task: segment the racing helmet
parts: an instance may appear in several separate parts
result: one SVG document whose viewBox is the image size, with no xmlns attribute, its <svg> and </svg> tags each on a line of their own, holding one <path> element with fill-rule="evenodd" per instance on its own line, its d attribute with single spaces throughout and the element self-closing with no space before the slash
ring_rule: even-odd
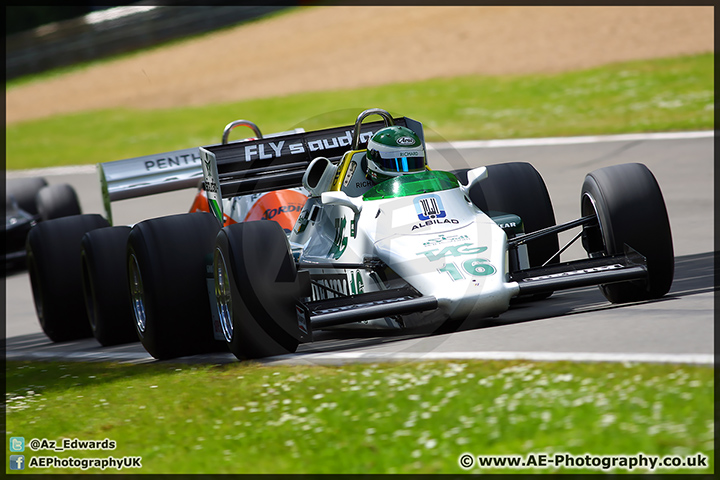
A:
<svg viewBox="0 0 720 480">
<path fill-rule="evenodd" d="M 393 177 L 411 173 L 418 173 L 426 170 L 426 161 L 424 145 L 417 134 L 408 128 L 401 126 L 390 126 L 381 129 L 372 136 L 368 142 L 367 151 L 367 175 L 373 182 L 378 183 Z"/>
</svg>

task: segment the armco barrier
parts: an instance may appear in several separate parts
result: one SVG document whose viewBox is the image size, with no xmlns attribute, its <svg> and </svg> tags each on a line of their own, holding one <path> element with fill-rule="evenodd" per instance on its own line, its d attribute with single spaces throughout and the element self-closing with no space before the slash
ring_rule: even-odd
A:
<svg viewBox="0 0 720 480">
<path fill-rule="evenodd" d="M 92 23 L 93 14 L 47 25 L 6 37 L 6 80 L 21 76 L 144 48 L 182 37 L 206 32 L 263 16 L 287 7 L 290 3 L 283 6 L 153 6 L 142 1 L 123 11 L 125 15 L 108 15 L 109 19 Z"/>
</svg>

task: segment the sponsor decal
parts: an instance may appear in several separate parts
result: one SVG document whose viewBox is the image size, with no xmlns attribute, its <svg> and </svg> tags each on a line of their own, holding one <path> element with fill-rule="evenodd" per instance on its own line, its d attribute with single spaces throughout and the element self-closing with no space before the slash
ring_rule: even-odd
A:
<svg viewBox="0 0 720 480">
<path fill-rule="evenodd" d="M 445 210 L 444 210 L 441 198 L 437 195 L 429 195 L 414 199 L 414 204 L 419 220 L 427 220 L 445 218 L 447 215 Z"/>
<path fill-rule="evenodd" d="M 341 147 L 349 147 L 352 142 L 352 130 L 347 130 L 342 134 L 334 137 L 311 140 L 306 142 L 302 142 L 289 143 L 285 140 L 275 141 L 269 141 L 245 146 L 244 151 L 245 156 L 244 161 L 263 160 L 268 160 L 281 157 L 287 155 L 296 155 L 308 152 L 318 152 L 329 149 Z M 375 132 L 370 131 L 360 134 L 360 142 L 366 143 Z"/>
<path fill-rule="evenodd" d="M 391 156 L 389 157 L 382 157 L 384 158 L 388 158 L 409 157 L 421 157 L 423 156 L 423 152 L 419 151 L 403 151 L 399 152 L 392 152 Z"/>
<path fill-rule="evenodd" d="M 488 249 L 488 247 L 482 246 L 475 246 L 471 243 L 467 243 L 460 245 L 448 246 L 440 250 L 434 249 L 428 251 L 417 253 L 417 255 L 425 255 L 429 261 L 436 261 L 447 256 L 455 257 L 467 255 L 472 255 L 484 252 Z"/>
<path fill-rule="evenodd" d="M 270 220 L 278 214 L 286 213 L 301 212 L 304 206 L 300 204 L 289 204 L 291 205 L 286 205 L 275 208 L 265 210 L 262 217 L 263 220 Z"/>
<path fill-rule="evenodd" d="M 341 218 L 335 218 L 335 236 L 331 247 L 327 255 L 337 260 L 339 259 L 347 248 L 348 238 L 345 234 L 345 229 L 347 225 L 346 216 Z"/>
<path fill-rule="evenodd" d="M 328 253 L 329 256 L 337 260 L 343 255 L 347 247 L 349 237 L 346 235 L 345 231 L 348 224 L 346 217 L 344 216 L 341 218 L 335 218 L 335 236 L 331 247 Z M 356 239 L 357 231 L 357 225 L 354 219 L 349 222 L 349 236 Z"/>
<path fill-rule="evenodd" d="M 296 313 L 298 321 L 298 327 L 301 333 L 305 335 L 309 333 L 304 310 L 300 306 L 296 306 Z"/>
<path fill-rule="evenodd" d="M 179 154 L 172 156 L 149 159 L 144 162 L 144 166 L 148 172 L 156 170 L 169 169 L 191 165 L 195 165 L 201 161 L 200 154 L 192 152 L 194 153 Z"/>
<path fill-rule="evenodd" d="M 446 218 L 441 220 L 427 220 L 423 222 L 413 225 L 411 230 L 413 231 L 424 228 L 428 227 L 434 224 L 460 224 L 459 220 L 455 219 L 448 219 Z"/>
<path fill-rule="evenodd" d="M 201 148 L 200 153 L 201 154 L 205 188 L 207 195 L 208 203 L 212 214 L 222 223 L 224 222 L 222 207 L 220 201 L 220 195 L 218 175 L 216 163 L 214 162 L 215 156 L 213 153 Z"/>
<path fill-rule="evenodd" d="M 343 181 L 343 186 L 346 187 L 348 186 L 355 171 L 357 167 L 357 163 L 353 161 L 351 161 L 348 167 L 347 173 Z"/>
<path fill-rule="evenodd" d="M 219 192 L 219 188 L 213 177 L 212 172 L 212 164 L 210 158 L 203 160 L 203 165 L 205 173 L 204 184 L 205 191 L 209 194 L 216 194 Z"/>
<path fill-rule="evenodd" d="M 468 241 L 470 240 L 469 236 L 465 235 L 452 235 L 448 236 L 441 234 L 438 237 L 429 239 L 423 243 L 423 246 L 434 246 L 443 243 L 450 243 L 464 241 Z"/>
<path fill-rule="evenodd" d="M 340 273 L 338 274 L 332 274 L 312 275 L 312 300 L 314 301 L 335 298 L 349 294 L 348 276 L 344 273 Z M 330 290 L 334 290 L 341 293 L 342 295 L 337 294 Z"/>
<path fill-rule="evenodd" d="M 441 267 L 436 270 L 440 273 L 447 273 L 453 281 L 461 280 L 465 277 L 464 272 L 472 277 L 493 275 L 498 270 L 487 259 L 481 258 L 470 258 L 472 259 L 463 260 L 460 268 L 453 262 L 447 262 Z M 471 243 L 465 243 L 461 245 L 453 245 L 445 247 L 441 249 L 434 249 L 423 252 L 417 253 L 417 255 L 425 255 L 428 260 L 433 262 L 450 257 L 460 257 L 470 255 L 475 255 L 487 251 L 488 247 L 484 246 L 475 246 Z"/>
<path fill-rule="evenodd" d="M 622 264 L 613 264 L 611 265 L 601 266 L 579 270 L 566 272 L 562 272 L 554 274 L 550 274 L 537 277 L 533 277 L 527 278 L 522 281 L 526 282 L 530 282 L 540 280 L 545 280 L 549 279 L 573 276 L 578 275 L 588 274 L 625 268 Z"/>
<path fill-rule="evenodd" d="M 352 295 L 364 293 L 364 282 L 362 278 L 361 272 L 359 270 L 353 271 L 352 270 L 348 272 L 348 276 L 350 280 L 350 290 Z"/>
<path fill-rule="evenodd" d="M 250 161 L 255 157 L 259 159 L 268 159 L 280 157 L 282 153 L 282 149 L 286 141 L 279 141 L 278 143 L 270 142 L 266 144 L 249 145 L 245 147 L 245 160 Z M 270 148 L 266 152 L 266 146 Z M 297 144 L 301 146 L 303 144 Z"/>
<path fill-rule="evenodd" d="M 396 141 L 397 145 L 402 146 L 413 146 L 415 145 L 415 141 L 416 140 L 411 137 L 407 136 L 402 136 L 404 137 L 398 137 Z"/>
</svg>

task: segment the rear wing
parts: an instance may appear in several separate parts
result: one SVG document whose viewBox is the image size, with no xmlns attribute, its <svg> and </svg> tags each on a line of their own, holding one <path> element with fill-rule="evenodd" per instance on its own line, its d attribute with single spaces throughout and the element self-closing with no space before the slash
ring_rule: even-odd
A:
<svg viewBox="0 0 720 480">
<path fill-rule="evenodd" d="M 112 224 L 111 202 L 116 201 L 195 187 L 204 179 L 199 146 L 173 151 L 101 163 L 97 165 L 103 201 L 107 220 Z M 271 134 L 264 137 L 256 125 L 246 120 L 238 120 L 228 124 L 223 131 L 222 144 L 231 145 L 248 141 L 243 139 L 228 144 L 228 137 L 231 130 L 240 126 L 250 127 L 258 138 L 267 138 L 303 132 L 299 128 L 291 131 Z"/>
<path fill-rule="evenodd" d="M 318 156 L 324 156 L 334 163 L 338 163 L 345 152 L 352 149 L 365 148 L 370 137 L 386 125 L 388 120 L 411 129 L 425 142 L 421 123 L 407 117 L 400 117 L 394 119 L 353 125 L 278 136 L 271 139 L 266 138 L 231 144 L 220 144 L 200 147 L 205 185 L 213 212 L 218 218 L 222 218 L 222 199 L 253 193 L 259 193 L 302 186 L 302 178 L 311 161 Z M 360 126 L 359 132 L 354 130 Z"/>
<path fill-rule="evenodd" d="M 112 224 L 111 202 L 115 201 L 194 187 L 202 178 L 201 156 L 198 147 L 174 151 L 97 164 L 102 194 L 107 219 Z"/>
</svg>

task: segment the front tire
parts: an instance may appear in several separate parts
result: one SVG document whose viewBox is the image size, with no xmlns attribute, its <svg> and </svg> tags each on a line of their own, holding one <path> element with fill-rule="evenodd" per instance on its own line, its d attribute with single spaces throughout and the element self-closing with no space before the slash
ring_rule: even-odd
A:
<svg viewBox="0 0 720 480">
<path fill-rule="evenodd" d="M 646 258 L 648 271 L 647 280 L 600 285 L 601 292 L 612 304 L 660 298 L 668 292 L 672 284 L 674 273 L 674 252 L 669 221 L 662 193 L 654 176 L 645 165 L 634 163 L 606 167 L 589 173 L 583 183 L 581 197 L 581 212 L 583 216 L 596 215 L 599 226 L 584 228 L 583 244 L 590 257 L 608 256 L 623 253 L 626 244 Z"/>
<path fill-rule="evenodd" d="M 125 257 L 127 240 L 132 227 L 126 226 L 117 226 L 90 231 L 83 236 L 81 243 L 81 264 L 83 289 L 87 313 L 94 336 L 101 345 L 106 346 L 139 341 L 133 324 Z"/>
<path fill-rule="evenodd" d="M 54 342 L 64 341 L 93 336 L 85 307 L 82 283 L 80 248 L 82 236 L 89 231 L 109 226 L 108 222 L 102 216 L 94 214 L 65 217 L 40 223 L 31 229 L 26 242 L 27 264 L 37 314 L 43 331 Z"/>
<path fill-rule="evenodd" d="M 214 339 L 212 319 L 206 280 L 206 257 L 213 252 L 215 238 L 220 227 L 213 214 L 197 212 L 170 216 L 146 220 L 135 225 L 130 232 L 127 247 L 127 268 L 134 321 L 137 332 L 144 348 L 156 359 L 166 359 L 213 351 L 224 345 Z"/>
<path fill-rule="evenodd" d="M 486 213 L 493 212 L 509 213 L 519 216 L 524 224 L 524 233 L 530 233 L 556 224 L 552 203 L 546 186 L 540 174 L 531 164 L 522 162 L 512 162 L 487 166 L 488 177 L 476 185 L 470 192 L 470 199 L 475 205 Z M 559 250 L 558 234 L 551 234 L 527 243 L 529 267 L 540 267 Z M 467 181 L 467 168 L 453 172 L 462 183 Z M 549 264 L 558 263 L 560 258 L 556 257 Z"/>
<path fill-rule="evenodd" d="M 213 266 L 214 270 L 216 302 L 222 330 L 229 348 L 239 359 L 259 358 L 296 352 L 299 342 L 299 331 L 296 313 L 296 304 L 301 295 L 295 263 L 290 251 L 286 235 L 278 223 L 271 221 L 252 221 L 230 225 L 222 229 L 217 235 Z"/>
</svg>

